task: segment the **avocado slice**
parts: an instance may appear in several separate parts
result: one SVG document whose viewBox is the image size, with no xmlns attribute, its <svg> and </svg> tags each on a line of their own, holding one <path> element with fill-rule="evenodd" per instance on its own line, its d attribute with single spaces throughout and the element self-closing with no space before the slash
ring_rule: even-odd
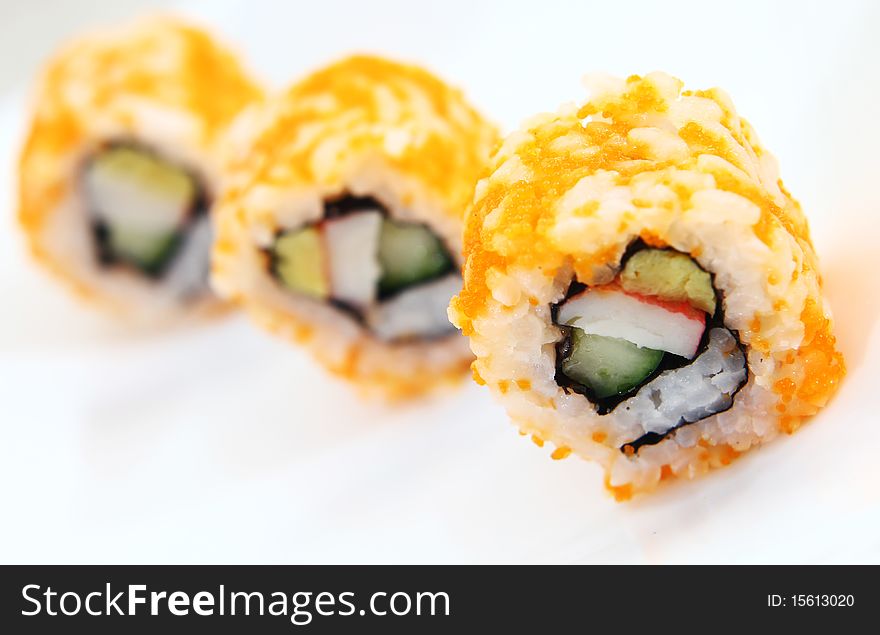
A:
<svg viewBox="0 0 880 635">
<path fill-rule="evenodd" d="M 652 249 L 644 249 L 632 255 L 627 261 L 620 275 L 620 284 L 625 291 L 646 295 L 656 296 L 664 300 L 679 302 L 685 301 L 710 315 L 714 314 L 716 306 L 716 296 L 709 273 L 699 267 L 695 261 L 686 254 L 672 250 Z"/>
<path fill-rule="evenodd" d="M 271 249 L 274 263 L 274 271 L 283 285 L 290 290 L 320 299 L 326 299 L 329 295 L 329 284 L 326 276 L 322 241 L 318 230 L 314 226 L 295 231 L 285 232 L 277 237 Z"/>
<path fill-rule="evenodd" d="M 131 188 L 137 188 L 146 193 L 171 201 L 187 202 L 193 199 L 196 194 L 196 184 L 187 172 L 149 152 L 138 148 L 123 146 L 116 146 L 103 151 L 94 158 L 90 169 L 100 173 L 103 177 L 116 180 Z"/>
<path fill-rule="evenodd" d="M 624 339 L 588 334 L 579 328 L 571 327 L 571 349 L 567 357 L 561 363 L 562 372 L 570 379 L 588 388 L 600 399 L 628 393 L 643 383 L 645 379 L 653 373 L 664 356 L 663 351 L 640 347 Z"/>
<path fill-rule="evenodd" d="M 448 252 L 440 240 L 426 225 L 400 222 L 385 218 L 382 223 L 378 254 L 382 273 L 379 283 L 380 292 L 385 295 L 433 278 L 446 271 L 452 270 L 453 264 Z"/>
</svg>

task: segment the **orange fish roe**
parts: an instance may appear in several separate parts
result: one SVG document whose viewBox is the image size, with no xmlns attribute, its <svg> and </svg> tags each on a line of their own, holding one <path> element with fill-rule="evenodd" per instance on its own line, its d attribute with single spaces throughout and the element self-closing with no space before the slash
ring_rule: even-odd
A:
<svg viewBox="0 0 880 635">
<path fill-rule="evenodd" d="M 478 370 L 475 362 L 472 362 L 470 366 L 472 372 L 472 376 L 475 382 L 479 385 L 485 385 L 486 383 L 484 379 L 481 376 Z"/>
<path fill-rule="evenodd" d="M 624 502 L 630 500 L 633 496 L 634 493 L 632 484 L 627 483 L 619 486 L 611 485 L 610 478 L 606 476 L 605 483 L 605 487 L 612 495 L 617 502 Z"/>
<path fill-rule="evenodd" d="M 554 246 L 547 231 L 554 226 L 552 212 L 555 197 L 571 189 L 577 182 L 599 170 L 617 170 L 619 185 L 626 185 L 642 174 L 666 168 L 666 162 L 646 160 L 627 136 L 638 124 L 626 120 L 628 116 L 649 105 L 658 112 L 665 112 L 668 107 L 649 80 L 634 76 L 627 79 L 627 89 L 621 97 L 602 107 L 602 114 L 612 123 L 593 121 L 582 125 L 580 120 L 598 112 L 598 107 L 587 103 L 574 118 L 559 117 L 529 129 L 530 139 L 516 148 L 516 156 L 533 177 L 512 182 L 490 180 L 484 194 L 478 197 L 469 213 L 464 240 L 466 264 L 465 288 L 453 302 L 462 330 L 468 333 L 470 319 L 481 312 L 490 293 L 484 282 L 489 269 L 507 270 L 507 255 L 516 254 L 518 265 L 556 270 L 567 260 Z M 712 172 L 718 188 L 735 193 L 757 204 L 764 211 L 755 232 L 767 243 L 776 226 L 782 225 L 792 234 L 809 245 L 808 227 L 797 203 L 789 198 L 789 208 L 778 206 L 768 194 L 744 178 L 725 177 L 717 170 Z M 680 138 L 688 142 L 694 152 L 711 153 L 729 162 L 732 168 L 740 163 L 735 142 L 714 137 L 694 121 L 679 129 Z M 502 252 L 483 235 L 485 219 L 491 211 L 500 216 L 493 223 L 506 238 Z M 609 261 L 609 252 L 593 254 L 579 264 L 575 271 L 587 271 L 590 266 Z M 639 234 L 648 245 L 663 247 L 667 242 L 650 230 Z M 587 215 L 596 213 L 597 201 L 588 201 L 577 213 Z M 716 91 L 698 91 L 702 97 L 722 104 Z M 496 169 L 507 157 L 503 145 L 494 161 Z M 572 141 L 558 147 L 553 143 L 563 137 Z M 684 189 L 682 194 L 688 198 L 692 192 Z"/>
<path fill-rule="evenodd" d="M 266 283 L 266 266 L 258 266 L 258 253 L 264 246 L 258 237 L 310 221 L 311 205 L 338 195 L 373 196 L 391 211 L 429 225 L 453 252 L 459 252 L 460 226 L 476 182 L 498 139 L 497 129 L 468 104 L 462 93 L 420 67 L 366 55 L 356 55 L 326 66 L 249 111 L 232 134 L 226 158 L 227 185 L 217 209 L 217 241 L 225 247 L 213 251 L 212 277 L 224 295 L 234 295 L 258 323 L 282 323 L 281 333 L 289 337 L 297 323 L 312 323 L 316 335 L 307 345 L 311 353 L 330 370 L 352 382 L 391 396 L 418 396 L 470 366 L 475 382 L 484 384 L 483 369 L 475 364 L 465 342 L 455 335 L 429 340 L 383 341 L 365 328 L 350 329 L 349 318 L 331 309 L 321 314 L 304 300 Z M 513 386 L 526 391 L 531 385 L 511 378 L 493 386 L 506 392 Z"/>
<path fill-rule="evenodd" d="M 845 366 L 842 354 L 835 349 L 836 340 L 830 330 L 830 321 L 814 300 L 810 299 L 806 304 L 801 317 L 806 329 L 804 343 L 798 350 L 795 360 L 801 362 L 802 367 L 796 393 L 798 398 L 818 408 L 824 405 L 837 388 L 841 379 L 845 374 Z"/>
<path fill-rule="evenodd" d="M 667 243 L 653 232 L 649 231 L 642 231 L 639 236 L 648 246 L 660 249 L 662 249 L 668 246 Z"/>
<path fill-rule="evenodd" d="M 564 446 L 557 447 L 552 453 L 550 457 L 554 460 L 561 460 L 566 458 L 570 455 L 572 451 L 570 447 Z"/>
<path fill-rule="evenodd" d="M 249 78 L 234 55 L 197 27 L 169 18 L 155 18 L 137 23 L 130 28 L 79 40 L 64 48 L 48 65 L 37 91 L 39 106 L 21 156 L 20 206 L 19 219 L 26 228 L 36 230 L 72 188 L 71 173 L 61 168 L 67 155 L 94 141 L 91 137 L 96 120 L 107 119 L 131 123 L 139 103 L 151 103 L 152 107 L 185 113 L 201 125 L 201 144 L 212 145 L 244 106 L 263 97 L 262 89 Z"/>
<path fill-rule="evenodd" d="M 740 452 L 736 450 L 728 445 L 723 445 L 718 449 L 720 463 L 725 466 L 730 464 L 732 461 L 740 456 Z"/>
<path fill-rule="evenodd" d="M 315 154 L 327 141 L 344 140 L 336 164 L 328 168 L 345 168 L 345 158 L 378 151 L 393 170 L 413 178 L 446 201 L 445 212 L 460 220 L 472 195 L 475 179 L 484 168 L 488 154 L 497 140 L 497 131 L 466 103 L 461 93 L 421 68 L 372 56 L 357 55 L 328 66 L 291 87 L 274 101 L 274 119 L 251 140 L 250 150 L 235 161 L 234 169 L 249 176 L 249 183 L 239 195 L 244 197 L 250 187 L 268 183 L 281 187 L 334 178 L 332 174 L 315 174 Z M 412 123 L 423 117 L 443 118 L 446 127 L 425 127 L 415 132 Z M 394 108 L 387 108 L 389 100 L 397 100 Z M 320 128 L 310 129 L 319 120 L 323 123 Z"/>
<path fill-rule="evenodd" d="M 789 378 L 783 378 L 774 383 L 774 391 L 783 396 L 788 396 L 789 400 L 796 390 L 797 386 L 793 380 Z"/>
<path fill-rule="evenodd" d="M 120 284 L 117 272 L 97 271 L 79 247 L 77 228 L 87 226 L 81 208 L 79 183 L 84 160 L 105 143 L 130 141 L 153 150 L 199 175 L 206 191 L 213 197 L 217 189 L 217 153 L 226 129 L 244 107 L 263 98 L 262 88 L 247 75 L 235 55 L 199 28 L 172 18 L 150 18 L 116 30 L 96 33 L 68 44 L 52 58 L 43 72 L 34 93 L 35 111 L 19 160 L 18 221 L 25 232 L 32 256 L 74 293 L 132 321 L 215 315 L 229 308 L 209 292 L 194 301 L 171 304 L 162 300 L 162 289 L 152 282 L 133 280 Z"/>
<path fill-rule="evenodd" d="M 674 473 L 691 477 L 733 461 L 742 449 L 773 439 L 777 428 L 791 432 L 828 401 L 846 372 L 822 298 L 822 283 L 806 217 L 779 179 L 774 159 L 762 146 L 750 124 L 738 115 L 729 97 L 719 89 L 683 91 L 681 81 L 661 73 L 625 78 L 587 77 L 592 99 L 578 108 L 564 107 L 558 113 L 537 116 L 503 142 L 490 161 L 490 171 L 479 183 L 467 215 L 464 236 L 464 285 L 450 305 L 450 318 L 471 339 L 484 379 L 516 422 L 539 421 L 544 439 L 604 466 L 608 488 L 619 501 L 649 490 Z M 558 371 L 558 342 L 565 337 L 553 311 L 575 280 L 594 289 L 613 282 L 626 249 L 638 239 L 651 248 L 671 248 L 690 255 L 711 275 L 723 309 L 724 327 L 736 335 L 748 359 L 748 382 L 737 392 L 729 409 L 701 419 L 676 433 L 641 445 L 631 443 L 644 429 L 661 435 L 641 419 L 643 411 L 599 408 L 593 399 L 551 383 Z M 507 383 L 529 376 L 534 387 L 531 395 L 511 395 Z"/>
</svg>

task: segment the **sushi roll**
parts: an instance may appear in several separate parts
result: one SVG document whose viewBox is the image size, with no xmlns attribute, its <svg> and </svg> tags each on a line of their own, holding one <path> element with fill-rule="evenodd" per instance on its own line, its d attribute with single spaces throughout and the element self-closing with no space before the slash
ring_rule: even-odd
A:
<svg viewBox="0 0 880 635">
<path fill-rule="evenodd" d="M 448 321 L 447 305 L 460 286 L 462 215 L 473 195 L 473 188 L 497 138 L 496 130 L 466 102 L 462 94 L 421 68 L 370 56 L 354 56 L 325 67 L 243 117 L 231 132 L 225 173 L 230 177 L 221 199 L 212 273 L 215 289 L 244 307 L 259 324 L 307 347 L 327 368 L 370 393 L 392 398 L 413 396 L 462 376 L 472 358 L 466 342 Z"/>
<path fill-rule="evenodd" d="M 680 81 L 663 73 L 628 78 L 588 77 L 589 102 L 535 118 L 505 140 L 493 158 L 489 176 L 480 181 L 466 221 L 464 288 L 451 304 L 449 317 L 469 336 L 474 354 L 473 376 L 499 397 L 516 425 L 539 445 L 554 444 L 553 459 L 575 454 L 602 464 L 607 486 L 618 500 L 654 489 L 660 481 L 675 476 L 689 478 L 728 463 L 744 451 L 796 429 L 829 401 L 845 372 L 844 361 L 837 349 L 806 218 L 780 180 L 776 163 L 722 90 L 683 91 Z"/>
<path fill-rule="evenodd" d="M 234 56 L 200 29 L 171 18 L 151 18 L 114 30 L 85 37 L 62 49 L 47 66 L 35 93 L 35 112 L 20 160 L 19 219 L 34 257 L 77 293 L 117 314 L 136 321 L 153 322 L 209 313 L 222 306 L 207 284 L 212 237 L 211 209 L 219 188 L 218 149 L 225 129 L 244 106 L 261 97 L 261 89 L 244 71 Z"/>
</svg>

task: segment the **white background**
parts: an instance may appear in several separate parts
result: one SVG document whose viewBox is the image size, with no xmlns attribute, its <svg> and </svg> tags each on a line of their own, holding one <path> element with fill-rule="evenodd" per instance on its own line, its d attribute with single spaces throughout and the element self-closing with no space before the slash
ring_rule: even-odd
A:
<svg viewBox="0 0 880 635">
<path fill-rule="evenodd" d="M 78 305 L 28 262 L 14 219 L 14 164 L 27 119 L 24 96 L 39 63 L 65 36 L 83 27 L 132 15 L 148 4 L 135 0 L 59 2 L 3 0 L 0 4 L 0 508 L 0 562 L 262 562 L 880 562 L 880 419 L 874 407 L 880 370 L 880 232 L 878 82 L 880 4 L 873 2 L 459 2 L 273 2 L 256 0 L 167 3 L 205 21 L 238 46 L 253 68 L 278 87 L 348 51 L 375 51 L 425 64 L 468 92 L 474 102 L 508 131 L 527 116 L 583 97 L 579 79 L 588 70 L 627 75 L 662 68 L 695 87 L 723 86 L 780 160 L 786 182 L 808 212 L 850 374 L 833 403 L 795 436 L 783 438 L 696 482 L 678 483 L 629 504 L 616 504 L 603 492 L 600 469 L 574 458 L 557 462 L 518 434 L 484 390 L 474 385 L 398 409 L 360 401 L 342 384 L 324 375 L 300 351 L 256 330 L 240 317 L 178 332 L 133 333 Z"/>
</svg>

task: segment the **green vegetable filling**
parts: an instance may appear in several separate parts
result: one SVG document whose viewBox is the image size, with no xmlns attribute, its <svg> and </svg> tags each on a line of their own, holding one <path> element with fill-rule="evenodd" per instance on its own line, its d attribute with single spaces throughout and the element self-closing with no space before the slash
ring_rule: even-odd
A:
<svg viewBox="0 0 880 635">
<path fill-rule="evenodd" d="M 425 225 L 399 222 L 386 219 L 382 223 L 378 255 L 382 273 L 379 283 L 380 293 L 385 294 L 391 293 L 435 277 L 453 267 L 451 259 L 439 238 Z"/>
<path fill-rule="evenodd" d="M 149 152 L 126 146 L 108 148 L 94 158 L 92 169 L 103 171 L 106 175 L 135 186 L 152 195 L 175 201 L 190 201 L 197 195 L 197 187 L 190 175 L 178 167 L 165 161 Z"/>
<path fill-rule="evenodd" d="M 664 355 L 663 351 L 640 347 L 624 339 L 588 334 L 580 329 L 571 327 L 571 351 L 561 364 L 562 372 L 570 379 L 590 389 L 597 398 L 605 398 L 628 393 L 638 386 L 655 371 Z"/>
<path fill-rule="evenodd" d="M 107 227 L 107 247 L 116 259 L 132 263 L 149 275 L 158 274 L 173 255 L 180 242 L 181 237 L 178 231 L 168 232 L 148 233 L 133 231 L 120 227 Z"/>
<path fill-rule="evenodd" d="M 677 302 L 686 302 L 710 315 L 714 314 L 716 306 L 716 298 L 710 275 L 696 264 L 688 255 L 671 250 L 643 249 L 630 257 L 620 274 L 620 284 L 624 290 L 643 295 L 655 296 L 665 300 Z"/>
<path fill-rule="evenodd" d="M 198 186 L 192 176 L 179 167 L 165 161 L 148 151 L 130 146 L 114 146 L 101 151 L 90 162 L 86 176 L 86 185 L 93 214 L 96 218 L 95 227 L 99 256 L 103 263 L 128 263 L 149 276 L 158 276 L 173 258 L 182 242 L 186 219 L 198 197 Z"/>
<path fill-rule="evenodd" d="M 325 266 L 322 241 L 318 231 L 314 226 L 296 231 L 283 233 L 276 240 L 273 249 L 275 271 L 283 285 L 291 290 L 320 299 L 329 297 L 329 285 L 324 270 Z"/>
</svg>

